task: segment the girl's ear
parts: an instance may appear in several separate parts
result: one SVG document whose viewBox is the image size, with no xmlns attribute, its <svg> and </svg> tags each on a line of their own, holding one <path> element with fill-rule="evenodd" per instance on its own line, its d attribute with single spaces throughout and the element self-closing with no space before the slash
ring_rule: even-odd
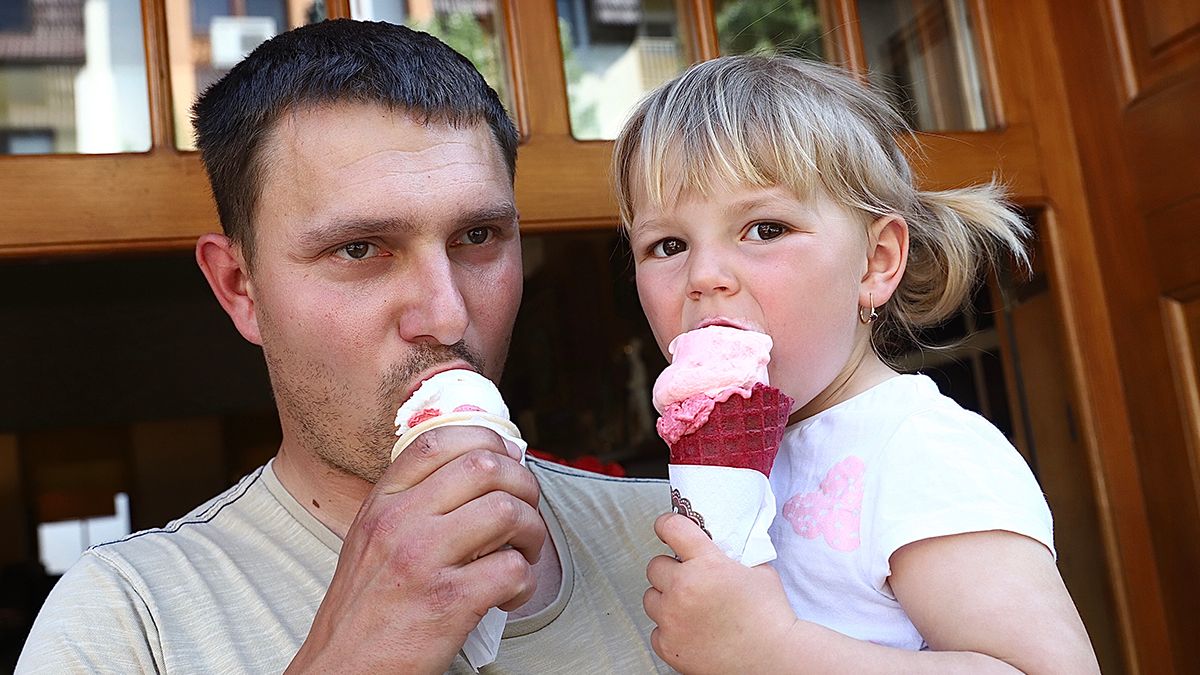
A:
<svg viewBox="0 0 1200 675">
<path fill-rule="evenodd" d="M 891 214 L 877 218 L 867 229 L 867 240 L 868 245 L 866 271 L 861 282 L 859 303 L 860 307 L 878 307 L 883 305 L 889 300 L 901 281 L 906 267 L 909 243 L 909 232 L 907 222 L 899 215 Z"/>
<path fill-rule="evenodd" d="M 220 304 L 234 322 L 235 326 L 245 339 L 256 345 L 262 345 L 260 330 L 257 322 L 254 287 L 239 247 L 224 235 L 211 233 L 201 236 L 196 245 L 196 257 L 198 264 Z"/>
</svg>

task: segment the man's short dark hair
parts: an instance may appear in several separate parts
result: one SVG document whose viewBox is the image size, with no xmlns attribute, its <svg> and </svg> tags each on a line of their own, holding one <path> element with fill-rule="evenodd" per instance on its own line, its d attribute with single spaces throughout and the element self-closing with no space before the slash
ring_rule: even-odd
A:
<svg viewBox="0 0 1200 675">
<path fill-rule="evenodd" d="M 514 177 L 518 136 L 496 93 L 468 60 L 436 38 L 400 25 L 341 19 L 305 26 L 279 35 L 263 43 L 199 97 L 192 109 L 198 147 L 208 174 L 224 233 L 241 247 L 248 263 L 253 258 L 252 216 L 261 192 L 264 166 L 263 146 L 279 118 L 287 112 L 334 103 L 379 104 L 413 116 L 422 123 L 443 123 L 458 127 L 487 122 L 506 162 L 510 179 Z"/>
</svg>

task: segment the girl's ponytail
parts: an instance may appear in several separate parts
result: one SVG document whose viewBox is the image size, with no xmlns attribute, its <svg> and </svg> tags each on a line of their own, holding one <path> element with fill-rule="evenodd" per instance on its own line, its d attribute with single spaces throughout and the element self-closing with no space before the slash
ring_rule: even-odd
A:
<svg viewBox="0 0 1200 675">
<path fill-rule="evenodd" d="M 1004 200 L 1001 188 L 993 184 L 941 191 L 917 191 L 909 213 L 904 214 L 909 226 L 909 256 L 905 276 L 885 309 L 885 315 L 896 330 L 911 339 L 916 339 L 920 329 L 943 322 L 960 310 L 982 275 L 995 266 L 1001 255 L 1012 255 L 1020 267 L 1029 267 L 1024 241 L 1030 234 L 1029 229 Z"/>
</svg>

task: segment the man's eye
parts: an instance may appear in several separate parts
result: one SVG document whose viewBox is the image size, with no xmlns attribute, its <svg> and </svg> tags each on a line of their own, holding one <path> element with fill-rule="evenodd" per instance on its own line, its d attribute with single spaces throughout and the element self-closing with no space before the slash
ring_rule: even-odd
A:
<svg viewBox="0 0 1200 675">
<path fill-rule="evenodd" d="M 781 223 L 768 221 L 754 224 L 750 228 L 747 234 L 747 239 L 764 241 L 773 239 L 779 237 L 787 231 L 785 226 Z"/>
<path fill-rule="evenodd" d="M 462 245 L 478 245 L 483 244 L 492 238 L 493 234 L 492 229 L 488 227 L 476 227 L 466 231 L 455 243 Z"/>
<path fill-rule="evenodd" d="M 374 244 L 367 242 L 353 242 L 340 247 L 336 252 L 337 255 L 345 259 L 356 260 L 361 260 L 378 254 L 378 247 Z"/>
<path fill-rule="evenodd" d="M 675 238 L 666 238 L 655 244 L 650 253 L 655 257 L 668 257 L 676 255 L 686 250 L 687 246 L 682 240 Z"/>
</svg>

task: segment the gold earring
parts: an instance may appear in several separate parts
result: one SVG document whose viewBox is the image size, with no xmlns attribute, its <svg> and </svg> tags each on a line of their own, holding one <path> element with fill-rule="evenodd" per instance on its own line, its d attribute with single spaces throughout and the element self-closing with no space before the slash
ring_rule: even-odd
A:
<svg viewBox="0 0 1200 675">
<path fill-rule="evenodd" d="M 873 303 L 873 294 L 869 294 L 869 307 L 859 307 L 859 317 L 861 324 L 868 325 L 878 318 L 879 315 Z"/>
</svg>

